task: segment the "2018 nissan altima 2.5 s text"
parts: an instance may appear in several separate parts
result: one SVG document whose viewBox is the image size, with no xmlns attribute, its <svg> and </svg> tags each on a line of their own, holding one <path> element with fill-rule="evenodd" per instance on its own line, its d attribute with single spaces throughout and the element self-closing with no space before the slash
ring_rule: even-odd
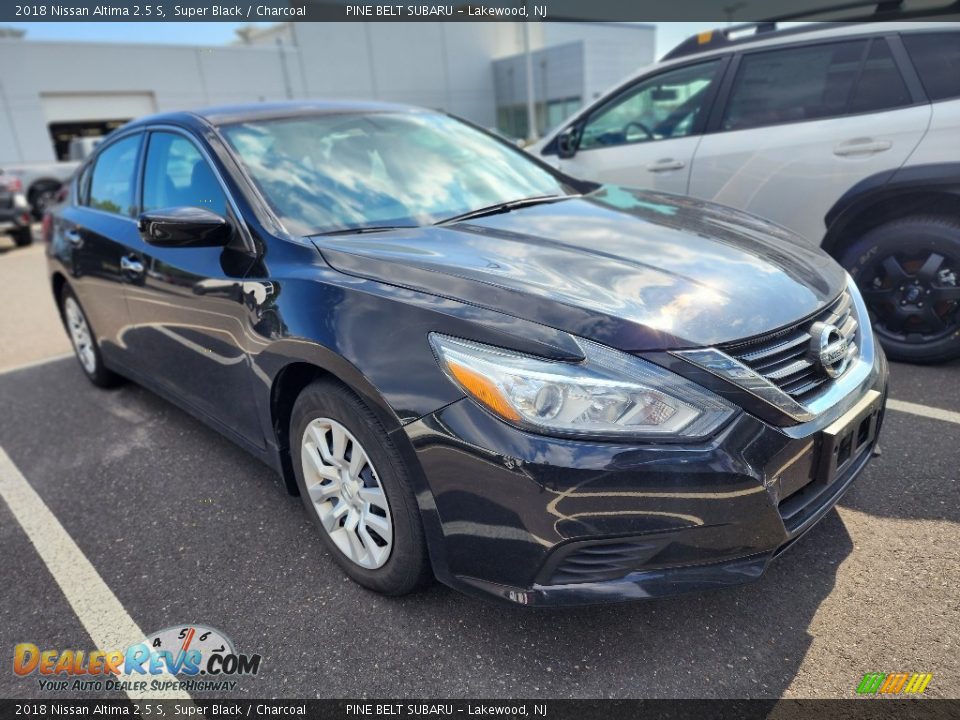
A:
<svg viewBox="0 0 960 720">
<path fill-rule="evenodd" d="M 51 285 L 84 374 L 103 387 L 124 376 L 154 390 L 223 433 L 281 474 L 291 492 L 299 494 L 329 551 L 350 578 L 387 595 L 409 592 L 433 576 L 462 591 L 524 605 L 568 605 L 641 598 L 738 584 L 759 577 L 769 563 L 827 512 L 869 461 L 883 416 L 887 370 L 858 291 L 838 264 L 781 228 L 734 210 L 682 197 L 587 183 L 566 176 L 485 132 L 441 113 L 388 105 L 333 103 L 260 104 L 154 116 L 132 122 L 110 136 L 82 167 L 47 227 Z"/>
</svg>

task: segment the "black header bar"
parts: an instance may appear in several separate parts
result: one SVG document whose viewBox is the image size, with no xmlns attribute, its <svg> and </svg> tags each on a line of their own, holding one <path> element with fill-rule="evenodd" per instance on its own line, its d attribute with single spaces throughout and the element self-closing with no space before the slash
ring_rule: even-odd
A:
<svg viewBox="0 0 960 720">
<path fill-rule="evenodd" d="M 26 0 L 11 2 L 5 0 L 0 6 L 0 23 L 15 21 L 48 22 L 178 22 L 191 21 L 204 22 L 355 21 L 374 22 L 461 21 L 565 21 L 643 22 L 686 21 L 726 23 L 731 22 L 753 22 L 775 19 L 811 20 L 943 20 L 960 18 L 960 0 L 839 0 L 742 0 L 738 2 L 711 0 L 474 0 L 447 3 L 419 0 L 412 2 L 373 0 L 201 0 L 148 0 L 144 2 L 125 0 Z"/>
<path fill-rule="evenodd" d="M 960 700 L 863 698 L 846 700 L 452 700 L 423 699 L 419 700 L 244 700 L 195 698 L 191 701 L 153 700 L 60 700 L 52 698 L 31 700 L 0 700 L 0 719 L 34 717 L 61 717 L 112 718 L 121 717 L 162 718 L 217 718 L 223 720 L 237 720 L 241 718 L 286 717 L 317 718 L 324 720 L 490 720 L 495 717 L 510 720 L 705 720 L 897 720 L 944 720 L 960 717 Z"/>
</svg>

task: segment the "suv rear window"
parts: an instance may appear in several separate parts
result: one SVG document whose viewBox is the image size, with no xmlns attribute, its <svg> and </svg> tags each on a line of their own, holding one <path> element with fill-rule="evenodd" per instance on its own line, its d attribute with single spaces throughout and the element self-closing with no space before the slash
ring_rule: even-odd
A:
<svg viewBox="0 0 960 720">
<path fill-rule="evenodd" d="M 742 58 L 722 123 L 725 130 L 733 130 L 785 123 L 799 122 L 908 105 L 911 101 L 909 93 L 884 40 L 859 40 L 751 53 Z"/>
<path fill-rule="evenodd" d="M 948 32 L 932 33 L 924 32 L 903 35 L 903 41 L 919 74 L 922 83 L 930 99 L 935 101 L 951 98 L 960 97 L 960 32 Z"/>
</svg>

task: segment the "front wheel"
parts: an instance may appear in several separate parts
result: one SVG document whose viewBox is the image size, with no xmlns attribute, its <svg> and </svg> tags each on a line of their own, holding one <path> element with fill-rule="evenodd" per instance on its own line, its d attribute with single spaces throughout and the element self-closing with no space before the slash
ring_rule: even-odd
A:
<svg viewBox="0 0 960 720">
<path fill-rule="evenodd" d="M 290 428 L 291 453 L 297 482 L 304 505 L 332 556 L 349 577 L 365 587 L 387 595 L 404 595 L 428 581 L 430 573 L 427 549 L 418 508 L 409 475 L 393 443 L 371 410 L 350 390 L 336 382 L 326 380 L 312 383 L 303 390 L 294 406 Z"/>
<path fill-rule="evenodd" d="M 890 222 L 873 229 L 848 247 L 839 260 L 858 284 L 868 308 L 876 336 L 891 359 L 917 363 L 933 363 L 960 357 L 960 223 L 950 218 L 918 216 Z"/>
<path fill-rule="evenodd" d="M 62 317 L 79 363 L 84 373 L 93 384 L 99 387 L 110 387 L 118 383 L 119 377 L 104 366 L 95 335 L 80 304 L 72 290 L 65 285 L 61 294 L 61 307 Z"/>
</svg>

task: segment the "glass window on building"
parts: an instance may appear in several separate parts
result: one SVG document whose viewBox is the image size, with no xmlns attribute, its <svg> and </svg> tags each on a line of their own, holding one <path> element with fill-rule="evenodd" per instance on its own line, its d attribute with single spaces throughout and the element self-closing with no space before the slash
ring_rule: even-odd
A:
<svg viewBox="0 0 960 720">
<path fill-rule="evenodd" d="M 579 96 L 536 103 L 535 110 L 537 134 L 542 136 L 568 118 L 581 107 L 582 100 Z M 511 138 L 524 139 L 528 137 L 528 128 L 527 107 L 523 104 L 508 106 L 502 106 L 497 108 L 497 128 L 503 134 Z"/>
</svg>

